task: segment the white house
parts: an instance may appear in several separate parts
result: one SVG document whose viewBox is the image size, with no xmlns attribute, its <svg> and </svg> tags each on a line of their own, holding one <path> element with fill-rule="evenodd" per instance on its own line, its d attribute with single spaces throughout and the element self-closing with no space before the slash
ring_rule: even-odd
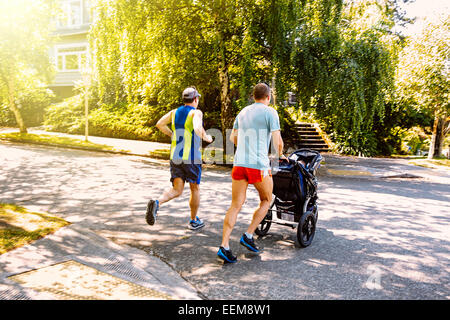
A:
<svg viewBox="0 0 450 320">
<path fill-rule="evenodd" d="M 60 13 L 56 25 L 56 29 L 54 33 L 55 39 L 55 43 L 50 53 L 57 71 L 54 81 L 49 87 L 55 92 L 58 97 L 65 98 L 75 94 L 74 89 L 75 83 L 82 80 L 82 72 L 88 61 L 89 44 L 87 38 L 88 33 L 91 25 L 91 9 L 90 0 L 59 0 L 60 4 Z"/>
</svg>

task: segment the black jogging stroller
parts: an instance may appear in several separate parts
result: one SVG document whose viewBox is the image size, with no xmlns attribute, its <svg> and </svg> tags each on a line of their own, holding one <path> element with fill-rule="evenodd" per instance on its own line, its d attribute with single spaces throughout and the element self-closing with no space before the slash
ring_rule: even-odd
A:
<svg viewBox="0 0 450 320">
<path fill-rule="evenodd" d="M 318 151 L 307 149 L 300 149 L 295 151 L 289 156 L 287 161 L 280 159 L 278 167 L 273 167 L 273 191 L 274 197 L 267 214 L 256 230 L 256 234 L 260 236 L 267 235 L 272 223 L 289 226 L 295 229 L 297 226 L 297 237 L 300 247 L 308 247 L 312 242 L 315 232 L 318 218 L 317 193 L 318 182 L 316 177 L 316 173 L 323 158 Z"/>
</svg>

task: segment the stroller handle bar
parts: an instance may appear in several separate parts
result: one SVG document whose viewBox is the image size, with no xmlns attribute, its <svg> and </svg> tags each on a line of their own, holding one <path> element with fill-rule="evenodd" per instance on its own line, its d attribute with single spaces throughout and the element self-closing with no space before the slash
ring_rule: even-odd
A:
<svg viewBox="0 0 450 320">
<path fill-rule="evenodd" d="M 320 167 L 320 163 L 322 162 L 323 158 L 319 152 L 314 150 L 303 148 L 293 152 L 286 158 L 279 157 L 279 163 L 287 162 L 291 165 L 299 166 L 303 172 L 307 174 L 310 177 L 315 175 L 318 168 Z M 310 158 L 308 162 L 306 158 Z"/>
</svg>

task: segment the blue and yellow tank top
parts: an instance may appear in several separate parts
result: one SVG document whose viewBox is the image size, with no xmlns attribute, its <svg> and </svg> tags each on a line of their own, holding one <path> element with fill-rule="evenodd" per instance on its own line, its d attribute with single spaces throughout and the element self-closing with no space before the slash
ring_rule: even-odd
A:
<svg viewBox="0 0 450 320">
<path fill-rule="evenodd" d="M 194 131 L 193 120 L 195 108 L 191 106 L 181 106 L 172 113 L 172 130 L 174 134 L 172 136 L 170 159 L 175 162 L 192 163 L 196 163 L 201 164 L 201 139 Z"/>
</svg>

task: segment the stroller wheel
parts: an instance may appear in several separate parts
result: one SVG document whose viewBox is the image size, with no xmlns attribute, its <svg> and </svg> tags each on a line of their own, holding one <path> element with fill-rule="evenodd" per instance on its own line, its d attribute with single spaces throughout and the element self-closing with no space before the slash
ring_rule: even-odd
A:
<svg viewBox="0 0 450 320">
<path fill-rule="evenodd" d="M 274 203 L 272 203 L 272 204 L 266 215 L 256 229 L 255 232 L 258 236 L 263 236 L 267 234 L 271 226 L 272 220 L 272 209 L 274 205 Z"/>
<path fill-rule="evenodd" d="M 300 219 L 297 229 L 297 238 L 301 247 L 308 247 L 312 242 L 315 234 L 316 226 L 316 221 L 314 213 L 311 211 L 307 211 Z"/>
</svg>

